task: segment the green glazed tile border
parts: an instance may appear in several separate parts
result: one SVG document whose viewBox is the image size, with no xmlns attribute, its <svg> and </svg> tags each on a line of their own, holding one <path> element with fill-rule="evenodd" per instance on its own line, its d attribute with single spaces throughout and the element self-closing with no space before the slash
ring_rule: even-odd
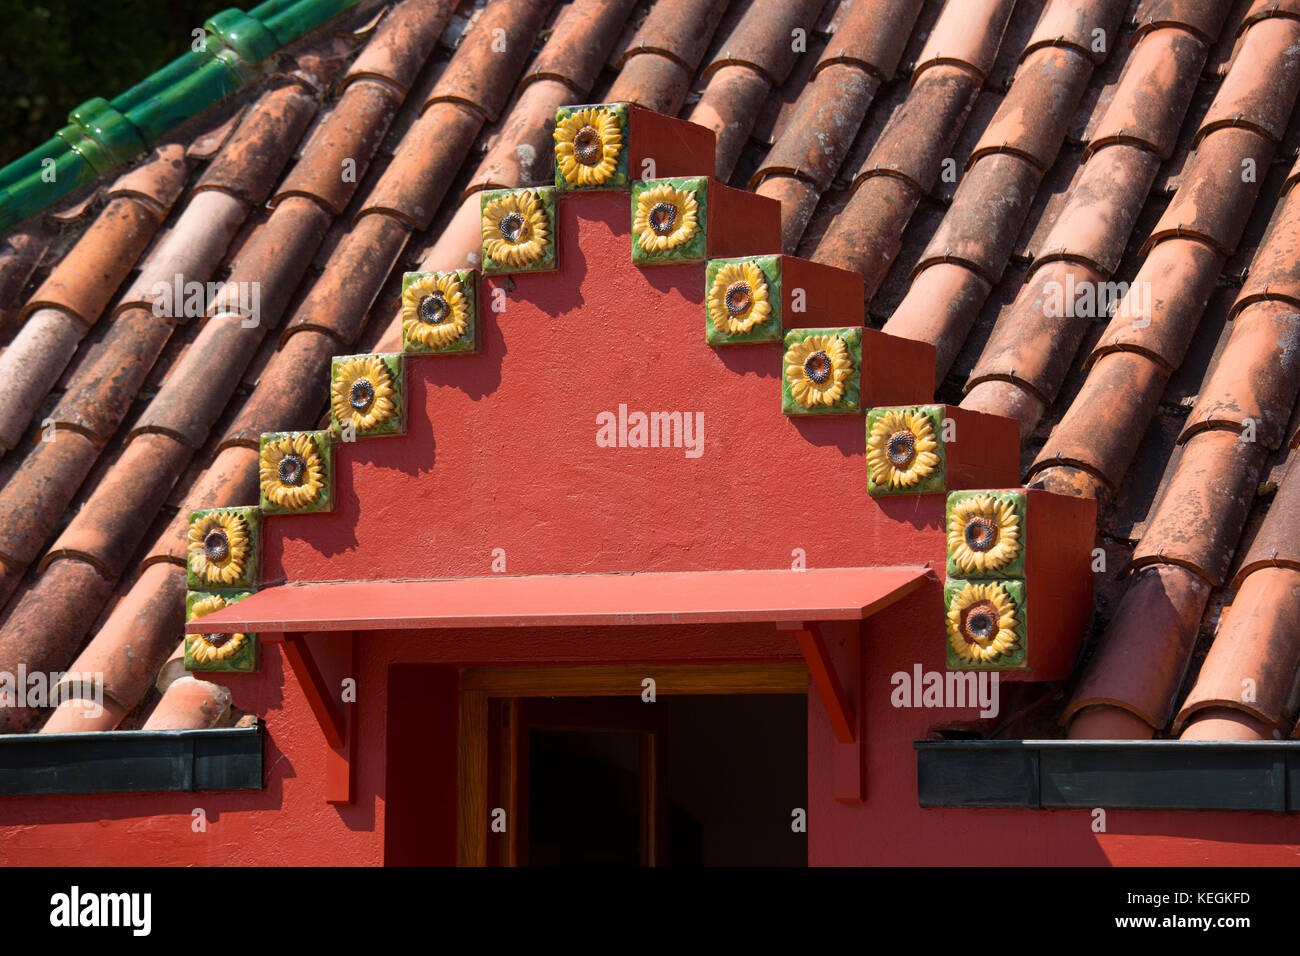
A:
<svg viewBox="0 0 1300 956">
<path fill-rule="evenodd" d="M 985 572 L 963 570 L 955 565 L 951 541 L 946 545 L 947 555 L 946 573 L 948 577 L 975 580 L 1000 579 L 1023 579 L 1025 575 L 1026 537 L 1026 497 L 1023 490 L 1005 490 L 968 490 L 949 492 L 947 497 L 944 526 L 946 536 L 955 505 L 963 501 L 988 496 L 998 501 L 1010 503 L 1019 521 L 1019 548 L 1015 558 L 1001 567 Z"/>
<path fill-rule="evenodd" d="M 862 328 L 831 328 L 827 329 L 793 329 L 786 332 L 783 339 L 780 376 L 782 392 L 782 411 L 789 416 L 861 414 Z M 810 408 L 804 406 L 794 399 L 786 372 L 785 354 L 795 345 L 811 337 L 827 335 L 841 336 L 844 340 L 853 364 L 853 370 L 845 385 L 845 392 L 833 406 L 818 405 Z"/>
<path fill-rule="evenodd" d="M 249 540 L 249 554 L 243 573 L 233 581 L 220 583 L 203 580 L 192 568 L 189 554 L 187 534 L 186 588 L 197 590 L 208 590 L 245 589 L 255 587 L 259 580 L 261 536 L 261 509 L 256 506 L 244 506 L 196 510 L 190 514 L 189 523 L 190 528 L 203 517 L 214 513 L 236 515 L 243 519 L 247 528 Z"/>
<path fill-rule="evenodd" d="M 332 510 L 334 477 L 333 444 L 331 433 L 327 430 L 266 433 L 261 436 L 259 444 L 259 492 L 260 506 L 264 515 L 306 514 L 328 512 Z M 260 475 L 260 453 L 270 441 L 299 434 L 305 434 L 311 437 L 323 464 L 323 486 L 316 500 L 301 508 L 295 509 L 286 508 L 268 501 L 261 486 Z"/>
<path fill-rule="evenodd" d="M 466 329 L 459 339 L 439 347 L 430 347 L 418 342 L 408 339 L 403 322 L 403 352 L 409 354 L 478 354 L 480 347 L 477 278 L 476 270 L 464 269 L 451 271 L 431 272 L 410 272 L 403 274 L 402 291 L 403 298 L 411 285 L 428 277 L 454 275 L 457 279 L 461 293 L 466 301 Z"/>
<path fill-rule="evenodd" d="M 995 671 L 1022 670 L 1027 668 L 1027 654 L 1025 585 L 1023 581 L 998 579 L 992 580 L 973 580 L 949 578 L 945 581 L 943 615 L 944 623 L 943 638 L 945 646 L 946 665 L 949 670 L 976 671 Z M 993 661 L 968 661 L 958 655 L 951 645 L 947 629 L 947 613 L 954 596 L 969 584 L 986 584 L 999 583 L 1016 605 L 1017 624 L 1015 629 L 1019 639 L 1015 650 Z"/>
<path fill-rule="evenodd" d="M 709 260 L 706 269 L 705 299 L 704 303 L 706 342 L 714 346 L 762 342 L 782 342 L 782 282 L 780 256 L 770 255 Z M 709 311 L 708 300 L 717 275 L 725 265 L 748 263 L 754 263 L 762 273 L 768 287 L 768 302 L 771 307 L 771 313 L 766 321 L 756 325 L 747 332 L 732 334 L 719 331 L 714 324 Z"/>
<path fill-rule="evenodd" d="M 580 185 L 570 184 L 563 175 L 556 159 L 554 173 L 554 187 L 560 191 L 604 191 L 626 189 L 630 181 L 628 166 L 629 144 L 629 133 L 628 110 L 626 103 L 608 103 L 564 106 L 557 109 L 555 118 L 557 130 L 564 120 L 578 111 L 593 109 L 604 109 L 614 114 L 620 125 L 622 140 L 617 166 L 613 174 L 604 183 L 597 185 Z M 552 147 L 555 141 L 552 137 Z"/>
<path fill-rule="evenodd" d="M 933 474 L 910 486 L 893 488 L 877 484 L 872 478 L 870 468 L 867 468 L 868 492 L 873 497 L 943 493 L 946 489 L 946 450 L 943 438 L 943 427 L 944 407 L 937 405 L 917 405 L 913 406 L 899 406 L 877 407 L 868 410 L 866 416 L 866 438 L 869 446 L 870 437 L 875 424 L 885 413 L 890 411 L 923 412 L 929 417 L 938 445 L 936 452 L 940 460 L 939 465 Z"/>
<path fill-rule="evenodd" d="M 372 353 L 387 369 L 392 380 L 395 396 L 396 414 L 388 421 L 367 429 L 355 428 L 356 437 L 374 437 L 405 434 L 406 424 L 406 385 L 404 356 L 399 353 Z M 342 438 L 344 424 L 337 418 L 332 400 L 333 387 L 342 365 L 354 359 L 371 357 L 371 354 L 336 356 L 331 359 L 330 398 L 330 430 L 337 440 Z"/>
<path fill-rule="evenodd" d="M 230 672 L 249 673 L 256 672 L 260 665 L 260 642 L 256 634 L 245 634 L 246 643 L 233 657 L 222 660 L 199 663 L 194 660 L 192 644 L 198 638 L 190 633 L 185 636 L 184 666 L 187 671 L 202 672 Z M 212 590 L 194 591 L 186 592 L 185 607 L 185 619 L 187 623 L 195 619 L 192 613 L 193 607 L 200 600 L 215 595 L 222 597 L 230 605 L 237 603 L 250 595 L 252 591 L 222 590 Z"/>
<path fill-rule="evenodd" d="M 552 186 L 517 189 L 488 190 L 480 192 L 480 251 L 481 270 L 484 275 L 515 274 L 552 271 L 557 268 L 556 244 L 556 210 L 555 203 L 556 189 Z M 493 201 L 509 194 L 526 192 L 535 194 L 540 201 L 547 224 L 548 235 L 542 257 L 523 266 L 515 266 L 500 262 L 488 256 L 482 244 L 481 233 L 482 216 Z"/>
<path fill-rule="evenodd" d="M 631 191 L 631 223 L 634 223 L 640 195 L 652 189 L 666 185 L 678 190 L 694 192 L 698 207 L 698 226 L 696 234 L 684 245 L 658 252 L 647 252 L 641 246 L 639 238 L 634 227 L 632 231 L 632 262 L 638 265 L 655 265 L 705 261 L 707 250 L 707 204 L 708 180 L 704 177 L 690 177 L 637 181 L 633 183 Z"/>
</svg>

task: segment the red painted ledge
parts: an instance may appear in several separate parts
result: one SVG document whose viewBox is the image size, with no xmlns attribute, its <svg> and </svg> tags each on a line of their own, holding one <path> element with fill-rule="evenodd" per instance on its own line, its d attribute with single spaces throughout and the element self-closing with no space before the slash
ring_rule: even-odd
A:
<svg viewBox="0 0 1300 956">
<path fill-rule="evenodd" d="M 519 626 L 581 626 L 861 620 L 913 591 L 931 572 L 924 566 L 790 570 L 707 571 L 661 573 L 500 576 L 414 581 L 339 582 L 288 584 L 266 588 L 229 607 L 187 624 L 188 633 L 240 630 L 265 633 Z"/>
</svg>

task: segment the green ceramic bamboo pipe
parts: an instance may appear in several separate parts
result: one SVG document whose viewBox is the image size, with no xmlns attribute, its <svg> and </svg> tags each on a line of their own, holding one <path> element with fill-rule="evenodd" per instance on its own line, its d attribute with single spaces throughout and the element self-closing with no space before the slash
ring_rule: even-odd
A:
<svg viewBox="0 0 1300 956">
<path fill-rule="evenodd" d="M 200 49 L 191 50 L 109 102 L 99 97 L 86 102 L 69 113 L 69 123 L 48 141 L 0 170 L 0 230 L 7 229 L 134 157 L 167 132 L 238 90 L 258 74 L 258 64 L 361 0 L 269 0 L 247 12 L 234 8 L 220 12 L 204 23 L 206 33 Z"/>
</svg>

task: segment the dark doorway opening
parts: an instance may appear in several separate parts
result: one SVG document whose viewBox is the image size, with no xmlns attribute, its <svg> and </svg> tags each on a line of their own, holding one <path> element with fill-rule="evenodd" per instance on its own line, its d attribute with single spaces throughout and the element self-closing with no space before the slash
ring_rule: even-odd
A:
<svg viewBox="0 0 1300 956">
<path fill-rule="evenodd" d="M 662 696 L 652 703 L 629 697 L 506 699 L 493 701 L 490 766 L 495 805 L 513 807 L 514 826 L 491 836 L 493 862 L 532 865 L 803 866 L 807 860 L 806 834 L 795 829 L 796 812 L 805 807 L 807 789 L 806 694 L 730 694 Z"/>
</svg>

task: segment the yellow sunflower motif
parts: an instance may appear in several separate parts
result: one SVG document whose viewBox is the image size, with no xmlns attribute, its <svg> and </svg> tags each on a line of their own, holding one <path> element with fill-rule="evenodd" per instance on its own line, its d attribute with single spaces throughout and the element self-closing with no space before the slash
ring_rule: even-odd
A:
<svg viewBox="0 0 1300 956">
<path fill-rule="evenodd" d="M 1013 651 L 1020 641 L 1016 632 L 1016 604 L 999 583 L 968 584 L 952 598 L 947 615 L 947 631 L 950 645 L 964 660 L 989 662 Z"/>
<path fill-rule="evenodd" d="M 274 504 L 287 509 L 296 510 L 316 501 L 324 485 L 324 463 L 312 438 L 304 433 L 273 439 L 262 448 L 260 456 L 260 477 L 262 492 L 266 499 Z"/>
<path fill-rule="evenodd" d="M 892 487 L 910 487 L 935 473 L 940 463 L 937 440 L 929 416 L 919 411 L 891 410 L 886 412 L 874 423 L 868 440 L 867 461 L 872 481 L 878 485 Z"/>
<path fill-rule="evenodd" d="M 643 251 L 650 253 L 660 252 L 688 244 L 698 232 L 698 200 L 692 191 L 677 189 L 667 183 L 640 193 L 633 222 L 633 230 Z"/>
<path fill-rule="evenodd" d="M 231 658 L 237 655 L 247 643 L 248 637 L 242 633 L 214 633 L 190 635 L 190 654 L 195 664 L 206 664 Z M 195 620 L 223 609 L 228 606 L 227 600 L 218 595 L 209 595 L 194 603 L 191 610 L 191 620 Z"/>
<path fill-rule="evenodd" d="M 1003 568 L 1014 560 L 1020 552 L 1020 521 L 1011 502 L 987 495 L 963 499 L 953 507 L 948 526 L 948 548 L 955 565 L 964 572 L 988 572 Z"/>
<path fill-rule="evenodd" d="M 250 547 L 249 527 L 244 516 L 232 512 L 213 511 L 192 522 L 188 532 L 188 558 L 190 568 L 197 577 L 207 584 L 216 587 L 228 585 L 241 579 L 245 575 Z"/>
<path fill-rule="evenodd" d="M 554 132 L 555 154 L 558 167 L 566 182 L 575 186 L 600 186 L 616 173 L 623 139 L 621 125 L 616 114 L 607 108 L 590 108 L 576 111 L 560 122 Z"/>
<path fill-rule="evenodd" d="M 819 405 L 832 406 L 844 396 L 845 382 L 850 378 L 853 368 L 847 345 L 841 337 L 829 335 L 813 335 L 790 347 L 785 354 L 785 371 L 792 397 L 803 406 L 809 408 Z"/>
<path fill-rule="evenodd" d="M 403 329 L 407 339 L 428 348 L 438 348 L 448 345 L 462 337 L 468 326 L 468 303 L 461 290 L 460 281 L 454 273 L 427 276 L 412 283 L 402 295 L 402 317 Z"/>
<path fill-rule="evenodd" d="M 365 431 L 387 423 L 394 418 L 396 411 L 396 393 L 389 369 L 378 356 L 370 355 L 350 359 L 337 367 L 331 390 L 331 400 L 335 418 L 341 423 L 352 422 L 358 431 Z"/>
<path fill-rule="evenodd" d="M 772 312 L 766 280 L 760 268 L 752 262 L 726 264 L 719 268 L 710 290 L 707 305 L 710 319 L 717 330 L 729 334 L 743 334 L 766 321 Z"/>
<path fill-rule="evenodd" d="M 489 202 L 483 212 L 482 223 L 483 252 L 497 263 L 518 268 L 540 260 L 544 257 L 549 233 L 547 216 L 543 204 L 532 191 L 522 190 L 502 195 Z"/>
</svg>

